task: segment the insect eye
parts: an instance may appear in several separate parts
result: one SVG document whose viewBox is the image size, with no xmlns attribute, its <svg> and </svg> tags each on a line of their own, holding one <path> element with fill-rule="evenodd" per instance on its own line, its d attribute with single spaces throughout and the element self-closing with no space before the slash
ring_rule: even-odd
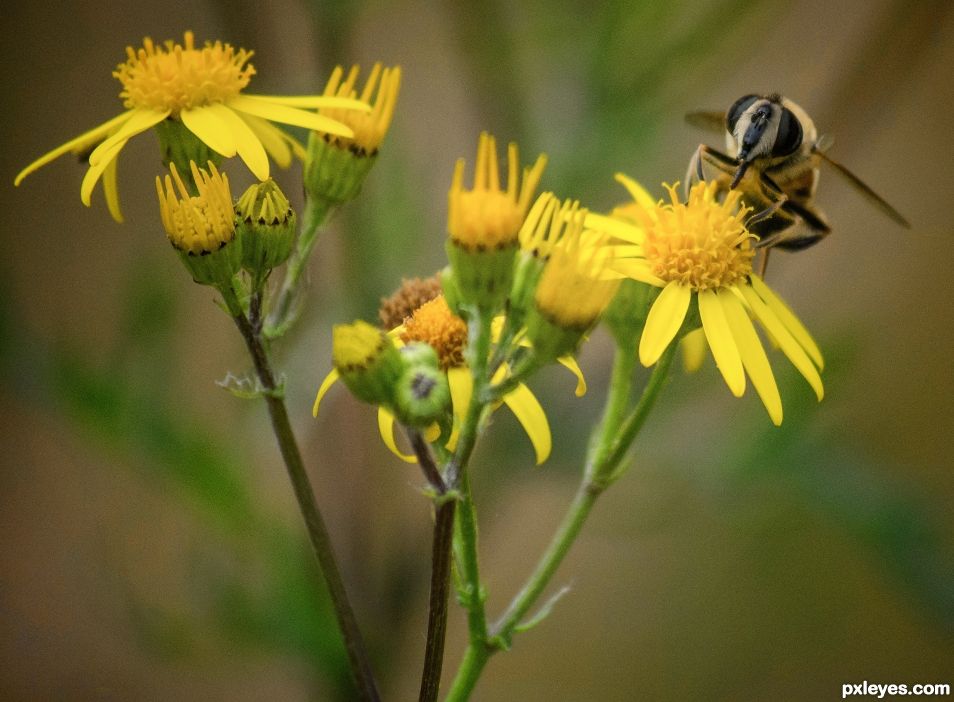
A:
<svg viewBox="0 0 954 702">
<path fill-rule="evenodd" d="M 778 129 L 775 141 L 772 150 L 773 156 L 781 157 L 789 155 L 793 153 L 801 146 L 803 134 L 801 125 L 797 117 L 788 108 L 783 108 L 780 117 Z"/>
<path fill-rule="evenodd" d="M 758 95 L 747 95 L 738 99 L 729 109 L 726 113 L 725 120 L 727 129 L 730 133 L 735 131 L 735 127 L 742 113 L 747 109 L 758 99 Z"/>
</svg>

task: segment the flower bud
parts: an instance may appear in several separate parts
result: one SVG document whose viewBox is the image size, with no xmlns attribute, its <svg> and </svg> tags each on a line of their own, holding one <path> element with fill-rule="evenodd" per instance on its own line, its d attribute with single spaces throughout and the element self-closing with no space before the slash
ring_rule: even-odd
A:
<svg viewBox="0 0 954 702">
<path fill-rule="evenodd" d="M 493 313 L 502 308 L 510 292 L 514 270 L 514 257 L 519 247 L 518 233 L 547 160 L 541 155 L 533 167 L 524 171 L 522 182 L 519 177 L 518 151 L 515 144 L 510 144 L 508 151 L 508 172 L 507 191 L 502 191 L 495 140 L 484 132 L 480 137 L 472 190 L 464 188 L 464 160 L 458 160 L 449 194 L 448 238 L 446 246 L 461 304 L 476 306 L 485 312 Z"/>
<path fill-rule="evenodd" d="M 347 386 L 358 399 L 373 404 L 392 406 L 394 397 L 394 387 L 404 371 L 404 361 L 390 337 L 382 331 L 363 321 L 347 325 L 336 325 L 333 329 L 333 365 Z"/>
<path fill-rule="evenodd" d="M 242 243 L 242 265 L 255 279 L 260 280 L 273 268 L 285 262 L 291 253 L 296 229 L 296 216 L 287 199 L 275 181 L 270 178 L 264 182 L 250 186 L 235 204 L 236 232 Z"/>
<path fill-rule="evenodd" d="M 450 407 L 451 398 L 446 375 L 440 368 L 437 353 L 428 343 L 416 342 L 401 348 L 401 355 L 405 364 L 405 369 L 395 388 L 394 408 L 397 418 L 406 425 L 419 428 L 427 427 L 444 416 Z"/>
<path fill-rule="evenodd" d="M 163 181 L 157 176 L 156 183 L 162 221 L 170 241 L 196 282 L 209 285 L 229 286 L 233 277 L 241 267 L 241 242 L 236 238 L 231 196 L 227 176 L 216 169 L 210 161 L 208 172 L 198 168 L 193 161 L 190 165 L 192 178 L 199 195 L 193 196 L 179 174 L 175 164 L 170 164 L 170 172 Z"/>
<path fill-rule="evenodd" d="M 384 69 L 376 62 L 359 98 L 372 107 L 369 113 L 323 107 L 319 110 L 320 114 L 342 122 L 352 129 L 354 136 L 349 138 L 315 132 L 310 133 L 304 169 L 304 185 L 310 197 L 337 205 L 354 199 L 358 194 L 367 175 L 375 163 L 380 146 L 389 128 L 393 115 L 400 86 L 401 72 L 399 67 Z M 356 85 L 359 71 L 354 65 L 346 78 L 342 67 L 337 66 L 323 91 L 326 97 L 357 98 Z"/>
</svg>

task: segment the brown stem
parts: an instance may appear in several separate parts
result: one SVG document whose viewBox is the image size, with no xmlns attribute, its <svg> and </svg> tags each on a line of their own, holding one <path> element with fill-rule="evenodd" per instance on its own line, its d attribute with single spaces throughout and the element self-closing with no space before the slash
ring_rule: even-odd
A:
<svg viewBox="0 0 954 702">
<path fill-rule="evenodd" d="M 450 587 L 450 572 L 452 556 L 453 530 L 456 507 L 456 500 L 449 496 L 446 484 L 435 462 L 429 447 L 419 432 L 413 429 L 408 431 L 411 443 L 425 476 L 437 495 L 432 555 L 432 569 L 425 654 L 419 698 L 420 702 L 436 702 L 439 693 L 444 652 Z"/>
<path fill-rule="evenodd" d="M 260 334 L 261 324 L 257 317 L 251 321 L 242 314 L 237 314 L 234 318 L 251 355 L 267 404 L 273 429 L 302 514 L 304 518 L 309 538 L 326 582 L 344 642 L 351 670 L 361 700 L 368 702 L 379 702 L 380 698 L 360 631 L 343 582 L 332 547 L 329 533 L 320 512 L 294 436 L 283 397 L 277 386 Z M 252 308 L 257 313 L 258 305 Z"/>
</svg>

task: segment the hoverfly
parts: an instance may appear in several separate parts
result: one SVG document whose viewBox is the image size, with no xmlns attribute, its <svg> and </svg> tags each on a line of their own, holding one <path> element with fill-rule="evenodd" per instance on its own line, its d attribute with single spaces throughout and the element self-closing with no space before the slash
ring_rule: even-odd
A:
<svg viewBox="0 0 954 702">
<path fill-rule="evenodd" d="M 717 180 L 720 191 L 741 188 L 744 203 L 755 209 L 747 228 L 761 238 L 756 246 L 764 249 L 762 264 L 763 274 L 771 248 L 796 251 L 810 247 L 829 234 L 831 229 L 827 219 L 814 203 L 820 164 L 824 161 L 842 176 L 884 214 L 902 227 L 911 228 L 906 219 L 851 171 L 826 155 L 832 140 L 818 134 L 813 121 L 799 105 L 777 94 L 764 96 L 752 94 L 739 98 L 725 113 L 702 111 L 687 113 L 686 118 L 691 125 L 721 132 L 726 136 L 727 154 L 701 143 L 690 161 L 686 182 L 687 189 L 698 180 Z"/>
</svg>

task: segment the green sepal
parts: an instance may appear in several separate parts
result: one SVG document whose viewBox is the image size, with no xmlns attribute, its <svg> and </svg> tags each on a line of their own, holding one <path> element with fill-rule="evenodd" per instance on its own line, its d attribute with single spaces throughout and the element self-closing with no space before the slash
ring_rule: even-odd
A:
<svg viewBox="0 0 954 702">
<path fill-rule="evenodd" d="M 513 282 L 509 299 L 508 317 L 515 328 L 519 328 L 534 304 L 534 294 L 544 268 L 545 261 L 525 251 L 521 250 L 517 257 Z"/>
<path fill-rule="evenodd" d="M 630 279 L 626 279 L 621 282 L 616 294 L 602 315 L 602 319 L 613 335 L 618 346 L 636 348 L 652 304 L 658 295 L 660 289 L 648 284 Z"/>
<path fill-rule="evenodd" d="M 304 165 L 303 179 L 305 190 L 310 197 L 335 204 L 341 204 L 357 197 L 366 178 L 377 158 L 377 153 L 369 154 L 354 147 L 345 147 L 329 142 L 318 132 L 310 133 Z"/>
<path fill-rule="evenodd" d="M 226 286 L 231 286 L 233 277 L 241 269 L 242 255 L 241 241 L 234 236 L 231 241 L 223 243 L 217 250 L 198 254 L 175 249 L 178 255 L 196 283 L 205 285 Z"/>
<path fill-rule="evenodd" d="M 529 313 L 526 326 L 526 335 L 532 345 L 533 351 L 541 364 L 552 362 L 558 358 L 575 352 L 581 340 L 589 328 L 565 327 L 555 323 L 543 314 L 534 306 Z"/>
<path fill-rule="evenodd" d="M 446 249 L 453 273 L 461 304 L 472 305 L 485 312 L 492 314 L 502 309 L 511 289 L 514 273 L 514 258 L 519 245 L 516 239 L 500 248 L 488 249 L 469 249 L 451 238 L 446 241 Z"/>
</svg>

